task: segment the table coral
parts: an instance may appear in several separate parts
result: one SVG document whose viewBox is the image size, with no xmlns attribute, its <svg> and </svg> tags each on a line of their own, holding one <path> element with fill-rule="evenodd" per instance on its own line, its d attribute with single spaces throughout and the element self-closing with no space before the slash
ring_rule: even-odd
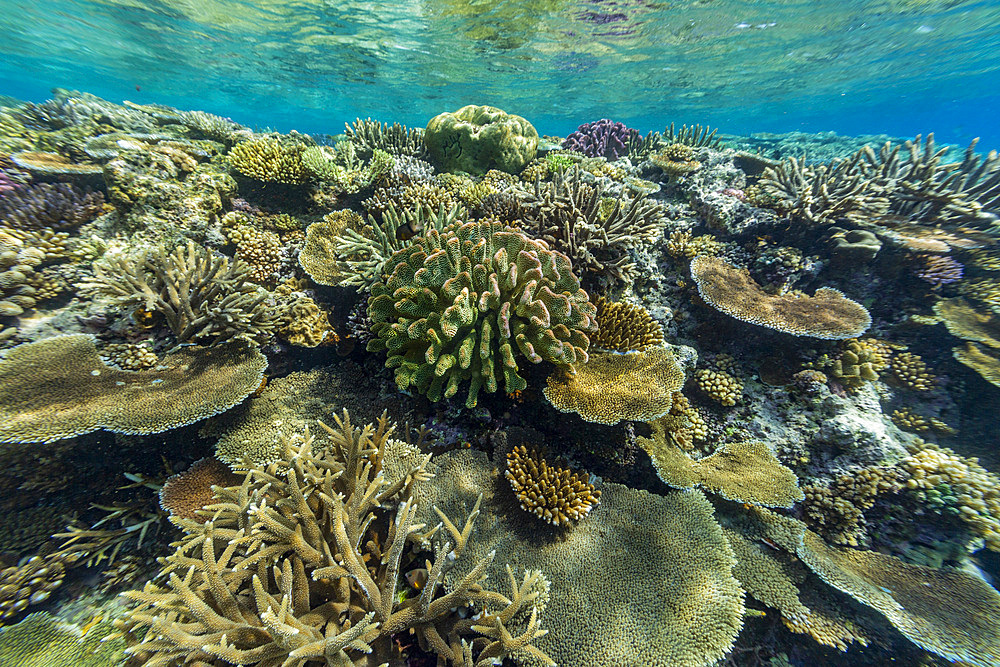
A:
<svg viewBox="0 0 1000 667">
<path fill-rule="evenodd" d="M 482 493 L 475 536 L 465 549 L 470 560 L 459 564 L 446 577 L 445 590 L 457 589 L 474 561 L 495 550 L 494 563 L 484 571 L 491 581 L 504 579 L 503 560 L 516 561 L 520 567 L 543 570 L 551 583 L 544 618 L 549 632 L 534 644 L 560 665 L 675 667 L 709 667 L 725 656 L 743 623 L 743 594 L 731 573 L 736 561 L 713 516 L 713 509 L 700 491 L 671 492 L 662 496 L 608 482 L 600 483 L 601 503 L 568 533 L 533 531 L 531 540 L 524 540 L 525 522 L 535 520 L 510 511 L 496 468 L 482 451 L 458 450 L 433 459 L 426 470 L 435 475 L 433 483 L 416 487 L 417 519 L 430 524 L 441 520 L 433 507 L 448 515 L 469 511 Z"/>
<path fill-rule="evenodd" d="M 157 433 L 192 423 L 227 410 L 247 397 L 259 384 L 268 363 L 264 356 L 241 341 L 209 348 L 186 347 L 166 357 L 153 370 L 123 371 L 109 367 L 102 361 L 91 336 L 76 334 L 50 338 L 12 348 L 0 363 L 0 443 L 48 442 L 101 429 L 122 433 L 143 434 Z"/>
<path fill-rule="evenodd" d="M 957 347 L 952 349 L 953 357 L 962 364 L 976 371 L 981 377 L 994 386 L 1000 387 L 1000 357 L 992 355 L 982 347 L 972 342 L 967 342 L 965 348 Z"/>
<path fill-rule="evenodd" d="M 507 467 L 505 474 L 522 509 L 555 526 L 568 526 L 586 517 L 594 507 L 599 504 L 600 492 L 587 480 L 585 475 L 561 466 L 549 464 L 535 449 L 529 450 L 522 445 L 513 448 L 506 457 Z"/>
<path fill-rule="evenodd" d="M 678 176 L 693 172 L 701 168 L 701 163 L 695 159 L 693 149 L 689 146 L 682 144 L 671 144 L 650 155 L 648 159 L 668 176 Z"/>
<path fill-rule="evenodd" d="M 684 372 L 671 351 L 663 347 L 652 347 L 642 352 L 619 353 L 609 352 L 593 352 L 586 363 L 578 364 L 571 369 L 557 370 L 549 376 L 543 392 L 547 400 L 560 412 L 575 412 L 585 421 L 612 425 L 624 421 L 648 421 L 666 414 L 673 405 L 672 395 L 684 385 Z"/>
<path fill-rule="evenodd" d="M 468 105 L 453 112 L 447 112 L 437 115 L 429 121 L 424 134 L 424 139 L 430 158 L 445 171 L 464 171 L 474 174 L 481 174 L 491 169 L 497 169 L 511 174 L 519 173 L 535 156 L 538 142 L 538 134 L 532 124 L 522 117 L 507 113 L 497 107 Z"/>
<path fill-rule="evenodd" d="M 594 310 L 565 256 L 549 250 L 546 245 L 502 224 L 469 222 L 414 238 L 412 244 L 396 252 L 386 264 L 386 275 L 373 285 L 368 307 L 373 338 L 367 345 L 369 351 L 387 351 L 386 367 L 395 368 L 396 383 L 401 391 L 411 386 L 434 401 L 454 396 L 463 380 L 471 381 L 465 405 L 475 407 L 479 391 L 496 392 L 501 376 L 507 393 L 524 389 L 527 383 L 518 373 L 517 354 L 536 364 L 544 360 L 563 366 L 587 360 L 588 335 L 595 330 Z"/>
<path fill-rule="evenodd" d="M 99 620 L 84 630 L 61 622 L 46 612 L 35 612 L 15 625 L 0 629 L 0 664 L 22 667 L 107 667 L 121 664 L 124 659 L 125 640 L 116 632 L 111 620 Z"/>
<path fill-rule="evenodd" d="M 1000 315 L 992 311 L 983 312 L 975 309 L 966 300 L 959 297 L 941 299 L 934 304 L 934 311 L 941 319 L 950 333 L 954 336 L 963 340 L 981 343 L 993 348 L 1000 348 Z"/>
<path fill-rule="evenodd" d="M 871 323 L 871 318 L 864 306 L 847 298 L 838 290 L 826 287 L 820 288 L 811 296 L 793 292 L 776 295 L 768 294 L 751 277 L 748 271 L 731 265 L 721 258 L 699 255 L 691 261 L 691 272 L 702 298 L 714 308 L 736 319 L 794 335 L 837 340 L 857 337 L 866 331 Z"/>
<path fill-rule="evenodd" d="M 731 443 L 717 449 L 715 453 L 699 460 L 693 459 L 667 437 L 665 425 L 655 420 L 652 424 L 652 438 L 638 437 L 637 442 L 649 455 L 660 479 L 670 486 L 683 489 L 699 487 L 735 501 L 771 507 L 790 507 L 804 497 L 793 472 L 779 462 L 766 443 L 755 441 Z"/>
</svg>

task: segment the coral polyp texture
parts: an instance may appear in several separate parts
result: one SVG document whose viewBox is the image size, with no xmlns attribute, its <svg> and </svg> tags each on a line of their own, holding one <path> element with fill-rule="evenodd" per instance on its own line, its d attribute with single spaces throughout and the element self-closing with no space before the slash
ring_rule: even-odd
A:
<svg viewBox="0 0 1000 667">
<path fill-rule="evenodd" d="M 311 174 L 303 162 L 302 157 L 306 147 L 303 143 L 284 141 L 274 137 L 262 136 L 238 144 L 231 149 L 227 157 L 232 168 L 244 175 L 260 181 L 288 184 L 299 184 L 308 180 Z"/>
<path fill-rule="evenodd" d="M 566 526 L 582 519 L 598 504 L 601 493 L 588 481 L 587 476 L 564 467 L 548 463 L 536 450 L 520 445 L 513 448 L 507 455 L 507 468 L 505 474 L 522 509 L 555 526 Z"/>
<path fill-rule="evenodd" d="M 603 296 L 598 298 L 596 305 L 597 332 L 590 337 L 592 346 L 599 349 L 618 352 L 641 351 L 653 346 L 657 346 L 663 344 L 663 331 L 661 325 L 641 306 L 626 302 L 610 302 Z"/>
<path fill-rule="evenodd" d="M 641 135 L 637 130 L 629 128 L 622 123 L 613 121 L 609 119 L 603 119 L 596 121 L 582 124 L 562 142 L 563 148 L 579 152 L 589 157 L 601 157 L 611 160 L 615 160 L 626 155 L 629 151 L 629 144 L 641 139 Z"/>
<path fill-rule="evenodd" d="M 685 378 L 684 371 L 671 351 L 663 347 L 652 347 L 645 351 L 628 353 L 600 352 L 591 353 L 589 361 L 551 374 L 543 391 L 546 398 L 560 412 L 576 412 L 584 421 L 612 425 L 624 421 L 648 421 L 667 414 L 673 405 L 672 395 L 682 388 Z"/>
<path fill-rule="evenodd" d="M 103 196 L 100 192 L 88 192 L 69 184 L 36 183 L 32 185 L 15 189 L 0 198 L 0 222 L 3 226 L 25 229 L 62 229 L 78 226 L 95 218 L 102 212 Z"/>
<path fill-rule="evenodd" d="M 430 159 L 444 170 L 451 171 L 458 170 L 481 175 L 492 168 L 512 174 L 518 173 L 535 157 L 538 143 L 538 133 L 532 124 L 521 117 L 490 106 L 467 105 L 454 112 L 445 112 L 431 119 L 425 130 L 424 139 Z"/>
<path fill-rule="evenodd" d="M 266 358 L 255 349 L 240 341 L 209 348 L 184 348 L 166 357 L 153 369 L 132 372 L 114 369 L 103 363 L 91 335 L 75 334 L 50 338 L 12 348 L 0 363 L 0 442 L 19 443 L 52 441 L 104 429 L 120 433 L 137 434 L 157 433 L 192 423 L 227 410 L 241 401 L 258 387 L 268 364 Z"/>
<path fill-rule="evenodd" d="M 393 255 L 386 264 L 386 276 L 373 285 L 368 307 L 373 337 L 367 350 L 387 352 L 386 367 L 395 368 L 396 383 L 402 391 L 411 386 L 434 401 L 456 395 L 462 381 L 470 381 L 466 405 L 473 408 L 480 391 L 495 392 L 501 379 L 506 393 L 522 390 L 528 385 L 518 373 L 518 357 L 536 363 L 547 361 L 564 366 L 587 361 L 588 335 L 596 329 L 595 312 L 564 254 L 550 251 L 547 245 L 503 224 L 470 222 L 440 231 L 433 229 Z"/>
<path fill-rule="evenodd" d="M 794 335 L 836 340 L 854 338 L 864 333 L 871 325 L 871 317 L 866 308 L 833 288 L 818 288 L 812 297 L 801 293 L 769 294 L 756 283 L 745 268 L 738 268 L 717 257 L 698 255 L 691 261 L 691 272 L 703 300 L 714 308 L 739 320 Z"/>
<path fill-rule="evenodd" d="M 192 464 L 189 468 L 168 478 L 159 491 L 160 507 L 175 517 L 192 520 L 203 523 L 210 518 L 196 512 L 215 502 L 212 486 L 226 487 L 237 486 L 241 480 L 228 466 L 213 456 L 200 459 Z"/>
</svg>

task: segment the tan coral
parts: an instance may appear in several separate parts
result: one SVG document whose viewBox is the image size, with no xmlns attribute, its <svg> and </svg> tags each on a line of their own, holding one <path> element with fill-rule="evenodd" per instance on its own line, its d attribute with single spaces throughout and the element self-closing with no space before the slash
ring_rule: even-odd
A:
<svg viewBox="0 0 1000 667">
<path fill-rule="evenodd" d="M 683 175 L 698 170 L 702 164 L 695 159 L 693 147 L 680 143 L 668 145 L 650 156 L 649 160 L 667 174 L 673 176 Z"/>
<path fill-rule="evenodd" d="M 765 443 L 756 441 L 732 443 L 720 448 L 710 456 L 697 460 L 690 457 L 668 438 L 664 425 L 658 421 L 651 423 L 652 438 L 637 437 L 638 444 L 650 455 L 659 478 L 673 488 L 691 488 L 700 487 L 734 501 L 771 507 L 790 507 L 804 497 L 793 472 L 780 463 Z"/>
<path fill-rule="evenodd" d="M 731 374 L 721 370 L 699 369 L 694 374 L 695 382 L 700 390 L 710 398 L 727 407 L 734 406 L 743 395 L 743 384 Z"/>
<path fill-rule="evenodd" d="M 644 352 L 620 353 L 592 353 L 587 363 L 577 364 L 574 373 L 560 369 L 549 376 L 543 393 L 552 405 L 562 412 L 575 412 L 587 421 L 605 424 L 616 424 L 621 421 L 647 421 L 664 415 L 671 409 L 673 393 L 680 390 L 684 382 L 684 374 L 672 352 L 664 347 L 652 347 Z"/>
<path fill-rule="evenodd" d="M 30 606 L 44 602 L 63 582 L 66 566 L 75 561 L 75 556 L 68 553 L 57 553 L 44 556 L 33 556 L 22 564 L 0 570 L 0 627 L 14 619 Z"/>
<path fill-rule="evenodd" d="M 310 348 L 325 344 L 331 344 L 337 342 L 339 338 L 329 321 L 329 315 L 312 298 L 301 294 L 295 298 L 284 310 L 278 332 L 281 337 L 294 345 Z"/>
<path fill-rule="evenodd" d="M 965 299 L 960 298 L 940 299 L 934 306 L 934 311 L 942 320 L 950 333 L 954 336 L 963 340 L 981 343 L 993 348 L 1000 348 L 1000 315 L 993 312 L 980 312 L 973 308 Z"/>
<path fill-rule="evenodd" d="M 721 253 L 724 246 L 713 235 L 709 234 L 693 237 L 690 231 L 674 231 L 669 234 L 666 247 L 669 254 L 673 257 L 691 259 L 699 255 L 717 255 Z"/>
<path fill-rule="evenodd" d="M 713 517 L 713 508 L 700 491 L 673 492 L 663 496 L 607 482 L 600 484 L 601 503 L 569 532 L 548 538 L 541 534 L 525 541 L 525 523 L 534 519 L 510 512 L 505 490 L 498 486 L 498 473 L 484 452 L 461 449 L 439 456 L 427 466 L 435 482 L 416 487 L 417 519 L 430 525 L 441 521 L 440 514 L 453 515 L 473 507 L 482 492 L 476 531 L 465 552 L 471 563 L 491 551 L 497 552 L 487 582 L 505 578 L 501 561 L 515 559 L 522 568 L 543 570 L 551 583 L 544 617 L 549 633 L 534 643 L 560 665 L 672 667 L 708 667 L 724 657 L 742 625 L 743 594 L 732 574 L 735 558 Z M 446 575 L 446 591 L 458 585 L 471 569 L 461 562 Z M 594 615 L 595 601 L 601 611 Z"/>
<path fill-rule="evenodd" d="M 598 332 L 590 336 L 591 347 L 618 352 L 639 351 L 663 344 L 663 330 L 659 323 L 641 306 L 626 302 L 608 302 L 603 296 L 598 298 L 596 305 L 597 310 L 596 319 L 598 326 Z"/>
<path fill-rule="evenodd" d="M 702 298 L 712 307 L 736 319 L 794 335 L 836 340 L 858 337 L 871 325 L 871 316 L 862 305 L 849 299 L 837 290 L 825 287 L 817 290 L 813 296 L 792 292 L 776 295 L 768 294 L 750 276 L 749 271 L 731 265 L 721 258 L 699 255 L 691 261 L 691 272 Z"/>
<path fill-rule="evenodd" d="M 244 399 L 257 387 L 267 366 L 267 358 L 241 341 L 208 348 L 188 347 L 169 355 L 154 369 L 134 372 L 114 369 L 103 363 L 90 335 L 75 334 L 45 339 L 13 348 L 0 363 L 0 442 L 48 442 L 101 429 L 122 433 L 143 434 L 157 433 L 195 422 L 227 410 Z"/>
<path fill-rule="evenodd" d="M 953 661 L 961 661 L 981 667 L 989 667 L 1000 664 L 1000 626 L 995 621 L 1000 615 L 1000 595 L 981 578 L 958 570 L 936 569 L 908 564 L 894 557 L 874 552 L 829 547 L 813 532 L 805 531 L 797 553 L 801 559 L 827 583 L 884 614 L 896 628 L 917 645 Z"/>
<path fill-rule="evenodd" d="M 249 272 L 250 280 L 258 284 L 270 287 L 275 286 L 283 261 L 283 246 L 279 236 L 275 232 L 262 230 L 246 225 L 240 225 L 226 230 L 227 237 L 236 247 L 236 258 L 246 263 L 250 268 Z"/>
<path fill-rule="evenodd" d="M 172 516 L 204 523 L 211 517 L 200 515 L 197 511 L 216 502 L 212 486 L 226 487 L 238 485 L 242 479 L 229 468 L 212 455 L 198 460 L 185 470 L 170 477 L 165 481 L 159 492 L 160 506 Z"/>
<path fill-rule="evenodd" d="M 879 379 L 878 373 L 889 366 L 892 346 L 882 341 L 869 339 L 850 339 L 844 342 L 843 349 L 839 358 L 832 361 L 830 370 L 832 375 L 845 387 L 856 388 L 863 386 L 865 382 L 872 382 Z"/>
<path fill-rule="evenodd" d="M 954 358 L 964 365 L 976 371 L 984 379 L 995 386 L 1000 387 L 1000 357 L 994 356 L 989 353 L 983 348 L 971 342 L 967 342 L 965 348 L 955 347 L 952 351 Z"/>
<path fill-rule="evenodd" d="M 520 445 L 512 449 L 507 456 L 507 467 L 505 474 L 522 509 L 555 526 L 566 526 L 581 520 L 598 504 L 601 493 L 587 479 L 585 475 L 560 466 L 550 464 L 535 451 Z"/>
<path fill-rule="evenodd" d="M 924 433 L 932 430 L 938 433 L 946 435 L 952 435 L 957 432 L 940 419 L 933 417 L 926 417 L 916 413 L 909 408 L 904 407 L 893 411 L 891 415 L 891 420 L 899 427 L 905 430 L 915 433 Z"/>
<path fill-rule="evenodd" d="M 141 344 L 126 343 L 122 344 L 111 344 L 104 347 L 100 350 L 101 358 L 111 365 L 126 371 L 137 371 L 151 369 L 159 363 L 159 357 L 147 344 Z"/>
<path fill-rule="evenodd" d="M 864 534 L 865 524 L 864 512 L 872 507 L 879 495 L 898 492 L 902 487 L 900 482 L 901 472 L 894 467 L 872 466 L 839 476 L 828 485 L 809 485 L 802 488 L 805 498 L 801 508 L 810 524 L 832 542 L 856 547 Z"/>
<path fill-rule="evenodd" d="M 657 423 L 663 428 L 664 434 L 685 451 L 693 451 L 696 442 L 704 442 L 708 436 L 708 424 L 697 410 L 681 392 L 675 392 L 672 397 L 672 405 L 668 414 L 658 419 Z"/>
<path fill-rule="evenodd" d="M 296 142 L 284 141 L 274 137 L 262 136 L 238 144 L 231 149 L 227 157 L 230 164 L 235 170 L 249 177 L 262 181 L 289 184 L 299 184 L 309 180 L 310 173 L 302 162 L 302 154 L 305 149 L 304 145 Z"/>
<path fill-rule="evenodd" d="M 899 385 L 918 391 L 928 391 L 934 387 L 936 379 L 919 355 L 907 352 L 901 352 L 893 357 L 890 367 L 894 379 Z"/>
</svg>

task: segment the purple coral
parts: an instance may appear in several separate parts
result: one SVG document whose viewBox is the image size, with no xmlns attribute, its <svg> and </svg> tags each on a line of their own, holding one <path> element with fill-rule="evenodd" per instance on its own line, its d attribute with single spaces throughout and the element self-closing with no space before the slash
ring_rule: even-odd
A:
<svg viewBox="0 0 1000 667">
<path fill-rule="evenodd" d="M 563 141 L 562 147 L 579 152 L 589 157 L 603 157 L 609 160 L 615 160 L 627 153 L 629 142 L 641 140 L 641 132 L 627 127 L 623 123 L 612 121 L 608 119 L 601 120 L 582 124 Z"/>
<path fill-rule="evenodd" d="M 952 257 L 945 255 L 920 255 L 917 267 L 914 270 L 914 274 L 921 279 L 929 283 L 935 288 L 959 281 L 963 275 L 963 265 Z"/>
<path fill-rule="evenodd" d="M 18 228 L 37 229 L 47 228 L 61 229 L 80 225 L 93 219 L 101 213 L 104 201 L 102 193 L 85 191 L 68 184 L 37 183 L 29 186 L 8 192 L 0 199 L 0 221 L 9 226 Z"/>
<path fill-rule="evenodd" d="M 20 184 L 12 180 L 6 172 L 0 169 L 0 198 L 12 192 L 18 188 Z"/>
</svg>

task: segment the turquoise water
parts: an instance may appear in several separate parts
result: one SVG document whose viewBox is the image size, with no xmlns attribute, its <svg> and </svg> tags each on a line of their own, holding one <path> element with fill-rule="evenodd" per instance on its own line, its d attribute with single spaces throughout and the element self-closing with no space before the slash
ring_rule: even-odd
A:
<svg viewBox="0 0 1000 667">
<path fill-rule="evenodd" d="M 669 122 L 707 123 L 732 133 L 799 130 L 910 135 L 935 131 L 939 139 L 963 143 L 982 135 L 984 147 L 999 146 L 1000 3 L 990 2 L 884 0 L 880 2 L 741 2 L 606 0 L 335 2 L 197 0 L 158 2 L 141 0 L 43 1 L 0 1 L 0 93 L 42 102 L 54 86 L 90 91 L 111 100 L 160 103 L 215 112 L 251 125 L 315 132 L 338 132 L 344 119 L 369 116 L 421 126 L 434 114 L 470 103 L 495 105 L 529 118 L 542 132 L 566 134 L 582 122 L 608 116 L 644 130 L 660 129 Z"/>
</svg>

